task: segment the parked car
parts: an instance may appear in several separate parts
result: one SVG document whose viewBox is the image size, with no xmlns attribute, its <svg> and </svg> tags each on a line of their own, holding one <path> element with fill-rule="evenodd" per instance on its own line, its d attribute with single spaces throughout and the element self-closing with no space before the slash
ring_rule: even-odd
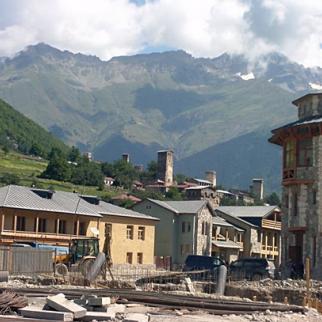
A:
<svg viewBox="0 0 322 322">
<path fill-rule="evenodd" d="M 236 280 L 242 279 L 255 280 L 259 280 L 265 278 L 275 278 L 275 266 L 274 262 L 264 258 L 242 258 L 231 263 L 229 267 L 229 275 L 231 279 Z"/>
<path fill-rule="evenodd" d="M 195 273 L 189 274 L 189 277 L 194 280 L 207 279 L 214 275 L 220 265 L 226 265 L 224 261 L 218 257 L 207 256 L 197 255 L 188 255 L 185 261 L 184 268 L 183 266 L 183 271 L 187 272 L 198 271 L 206 271 L 202 273 Z"/>
</svg>

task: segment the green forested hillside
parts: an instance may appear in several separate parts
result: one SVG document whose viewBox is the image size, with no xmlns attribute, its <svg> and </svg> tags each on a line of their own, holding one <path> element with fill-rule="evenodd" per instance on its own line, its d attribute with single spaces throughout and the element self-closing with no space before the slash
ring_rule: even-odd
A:
<svg viewBox="0 0 322 322">
<path fill-rule="evenodd" d="M 34 122 L 17 111 L 4 101 L 0 99 L 0 146 L 10 149 L 16 150 L 20 152 L 45 157 L 48 155 L 52 148 L 58 148 L 63 151 L 67 151 L 68 147 L 61 141 Z"/>
</svg>

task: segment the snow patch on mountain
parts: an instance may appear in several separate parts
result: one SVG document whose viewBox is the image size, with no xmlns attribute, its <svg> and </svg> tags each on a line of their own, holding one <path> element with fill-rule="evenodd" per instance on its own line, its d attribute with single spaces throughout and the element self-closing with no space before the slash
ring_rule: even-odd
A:
<svg viewBox="0 0 322 322">
<path fill-rule="evenodd" d="M 322 85 L 320 84 L 309 82 L 309 86 L 313 89 L 318 90 L 322 90 Z"/>
<path fill-rule="evenodd" d="M 255 77 L 253 73 L 254 72 L 251 72 L 247 74 L 241 74 L 240 72 L 236 74 L 238 76 L 242 79 L 248 81 L 246 80 L 250 80 L 255 79 Z"/>
</svg>

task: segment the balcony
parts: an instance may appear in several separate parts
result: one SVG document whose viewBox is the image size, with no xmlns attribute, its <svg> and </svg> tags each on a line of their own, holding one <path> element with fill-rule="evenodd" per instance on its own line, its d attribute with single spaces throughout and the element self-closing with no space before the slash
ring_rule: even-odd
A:
<svg viewBox="0 0 322 322">
<path fill-rule="evenodd" d="M 268 246 L 262 245 L 261 253 L 265 255 L 268 255 L 277 256 L 279 252 L 279 250 L 277 246 Z"/>
<path fill-rule="evenodd" d="M 262 228 L 272 229 L 277 230 L 281 230 L 281 223 L 280 221 L 276 221 L 267 219 L 262 219 Z"/>
<path fill-rule="evenodd" d="M 7 239 L 14 240 L 19 238 L 25 240 L 30 240 L 34 241 L 39 240 L 53 241 L 57 242 L 68 243 L 72 238 L 76 238 L 80 236 L 69 234 L 61 234 L 45 232 L 25 231 L 3 230 L 0 235 L 2 240 Z"/>
</svg>

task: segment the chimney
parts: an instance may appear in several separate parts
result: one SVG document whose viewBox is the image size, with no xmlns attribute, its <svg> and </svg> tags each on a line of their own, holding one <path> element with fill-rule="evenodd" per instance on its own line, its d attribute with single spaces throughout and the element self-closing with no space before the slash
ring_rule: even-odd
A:
<svg viewBox="0 0 322 322">
<path fill-rule="evenodd" d="M 207 171 L 205 172 L 206 176 L 206 180 L 210 181 L 211 183 L 211 187 L 215 188 L 216 186 L 216 172 L 212 170 Z"/>
<path fill-rule="evenodd" d="M 130 161 L 130 157 L 128 153 L 123 153 L 122 156 L 122 160 L 126 162 L 127 163 L 131 162 Z"/>
<path fill-rule="evenodd" d="M 263 200 L 264 196 L 264 180 L 261 178 L 255 178 L 251 181 L 253 182 L 252 187 L 252 191 L 251 191 L 255 197 L 259 200 Z"/>
</svg>

